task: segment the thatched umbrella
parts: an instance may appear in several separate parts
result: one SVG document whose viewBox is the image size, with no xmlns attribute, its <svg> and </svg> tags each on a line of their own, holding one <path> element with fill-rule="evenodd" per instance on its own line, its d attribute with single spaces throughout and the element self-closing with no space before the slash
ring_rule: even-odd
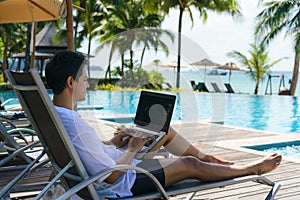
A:
<svg viewBox="0 0 300 200">
<path fill-rule="evenodd" d="M 175 69 L 177 68 L 178 64 L 177 60 L 174 60 L 174 61 L 167 63 L 161 64 L 163 67 L 172 68 L 174 69 L 174 84 L 176 84 L 176 79 L 175 75 L 176 73 Z M 180 63 L 180 67 L 182 68 L 186 68 L 189 66 L 181 64 Z"/>
<path fill-rule="evenodd" d="M 231 71 L 242 71 L 249 72 L 249 69 L 243 68 L 237 65 L 233 62 L 228 62 L 223 65 L 216 68 L 218 69 L 225 70 L 229 70 L 229 82 L 230 84 L 231 76 Z"/>
<path fill-rule="evenodd" d="M 165 67 L 174 68 L 174 69 L 177 68 L 178 63 L 177 62 L 176 60 L 173 61 L 169 63 L 164 64 L 160 64 Z M 181 63 L 180 67 L 186 68 L 187 66 L 186 65 L 182 65 Z"/>
<path fill-rule="evenodd" d="M 162 63 L 159 59 L 155 59 L 157 60 L 154 60 L 151 62 L 145 65 L 142 65 L 146 67 L 151 67 L 155 66 L 156 67 L 156 71 L 158 71 L 158 67 L 164 67 Z"/>
<path fill-rule="evenodd" d="M 32 22 L 45 21 L 56 20 L 63 16 L 63 18 L 66 14 L 66 5 L 65 1 L 59 0 L 0 0 L 0 23 L 11 23 Z"/>
<path fill-rule="evenodd" d="M 196 66 L 203 66 L 205 67 L 204 78 L 204 82 L 206 79 L 206 67 L 210 66 L 212 67 L 216 67 L 220 66 L 220 64 L 210 60 L 206 58 L 205 58 L 201 60 L 193 63 L 191 63 L 191 65 Z"/>
</svg>

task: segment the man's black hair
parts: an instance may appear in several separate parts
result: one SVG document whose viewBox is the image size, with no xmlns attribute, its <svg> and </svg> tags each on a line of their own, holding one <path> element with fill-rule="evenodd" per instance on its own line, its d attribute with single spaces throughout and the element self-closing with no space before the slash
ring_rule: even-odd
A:
<svg viewBox="0 0 300 200">
<path fill-rule="evenodd" d="M 66 82 L 68 77 L 72 76 L 74 80 L 81 75 L 82 71 L 83 70 L 79 70 L 86 60 L 84 56 L 78 53 L 69 51 L 64 51 L 56 54 L 53 58 L 46 66 L 45 73 L 48 86 L 52 89 L 54 94 L 58 94 L 62 93 L 66 86 Z"/>
</svg>

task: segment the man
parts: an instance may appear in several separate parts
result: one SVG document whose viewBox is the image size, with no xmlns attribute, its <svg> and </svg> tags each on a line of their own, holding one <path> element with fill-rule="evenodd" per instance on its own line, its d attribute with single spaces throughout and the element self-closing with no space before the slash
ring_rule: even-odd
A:
<svg viewBox="0 0 300 200">
<path fill-rule="evenodd" d="M 109 141 L 100 141 L 96 134 L 94 129 L 85 122 L 74 109 L 77 102 L 85 100 L 86 96 L 86 91 L 89 86 L 87 79 L 86 66 L 86 60 L 82 55 L 72 52 L 61 52 L 54 57 L 46 66 L 46 77 L 48 84 L 54 93 L 53 102 L 70 137 L 82 161 L 90 175 L 119 164 L 136 165 L 149 171 L 166 187 L 176 183 L 182 180 L 191 178 L 203 181 L 217 181 L 235 177 L 253 174 L 263 174 L 275 169 L 281 163 L 281 155 L 274 154 L 256 162 L 240 166 L 236 165 L 232 162 L 222 160 L 210 155 L 206 155 L 201 152 L 182 137 L 172 128 L 156 147 L 156 150 L 163 146 L 171 153 L 179 157 L 176 158 L 136 160 L 134 157 L 151 138 L 144 138 L 142 134 L 137 137 L 130 137 L 126 139 L 130 130 L 125 129 L 115 136 Z M 116 171 L 109 174 L 94 184 L 100 198 L 111 197 L 111 198 L 128 196 L 152 191 L 156 189 L 149 179 L 142 174 L 138 174 L 130 170 L 128 171 Z M 127 149 L 122 151 L 118 149 L 127 143 Z"/>
</svg>

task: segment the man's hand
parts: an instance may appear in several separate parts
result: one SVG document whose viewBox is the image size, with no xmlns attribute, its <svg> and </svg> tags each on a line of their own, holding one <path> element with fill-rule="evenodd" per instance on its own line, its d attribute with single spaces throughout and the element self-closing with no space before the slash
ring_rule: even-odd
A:
<svg viewBox="0 0 300 200">
<path fill-rule="evenodd" d="M 128 142 L 130 138 L 131 137 L 127 134 L 129 133 L 124 132 L 120 132 L 114 136 L 114 137 L 109 141 L 118 148 L 122 147 L 123 146 L 128 143 Z"/>
<path fill-rule="evenodd" d="M 135 136 L 130 138 L 130 140 L 128 142 L 128 146 L 127 151 L 134 153 L 138 153 L 143 147 L 146 143 L 152 140 L 152 138 L 146 137 L 145 134 L 141 133 L 140 133 Z"/>
</svg>

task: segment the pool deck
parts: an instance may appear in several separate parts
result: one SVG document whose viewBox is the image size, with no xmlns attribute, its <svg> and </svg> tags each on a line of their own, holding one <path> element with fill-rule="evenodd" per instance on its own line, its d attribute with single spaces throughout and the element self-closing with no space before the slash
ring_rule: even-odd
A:
<svg viewBox="0 0 300 200">
<path fill-rule="evenodd" d="M 245 148 L 242 146 L 249 146 L 300 140 L 299 134 L 281 134 L 233 127 L 229 127 L 218 124 L 199 121 L 192 122 L 174 122 L 173 127 L 183 136 L 198 147 L 204 152 L 209 153 L 228 160 L 234 161 L 238 164 L 248 163 L 254 161 L 267 155 L 265 153 Z M 282 184 L 276 196 L 276 199 L 292 200 L 299 199 L 300 193 L 300 160 L 284 157 L 280 167 L 264 176 L 273 181 Z M 241 184 L 229 186 L 222 188 L 213 189 L 197 192 L 193 199 L 248 199 L 259 200 L 265 198 L 270 187 L 252 182 L 247 182 Z M 108 135 L 103 136 L 109 138 L 114 130 L 113 126 L 109 126 L 115 123 L 100 123 L 101 125 L 93 120 L 89 120 L 97 129 L 100 133 L 111 133 Z M 187 195 L 179 195 L 170 199 L 184 199 Z"/>
</svg>

